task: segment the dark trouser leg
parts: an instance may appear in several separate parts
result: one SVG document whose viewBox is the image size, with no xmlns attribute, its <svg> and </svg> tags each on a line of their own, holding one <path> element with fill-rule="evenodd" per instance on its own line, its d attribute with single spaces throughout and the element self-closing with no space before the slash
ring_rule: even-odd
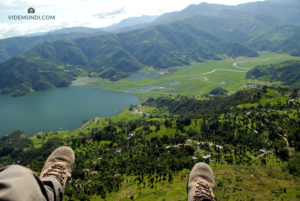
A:
<svg viewBox="0 0 300 201">
<path fill-rule="evenodd" d="M 60 201 L 55 199 L 55 195 L 54 190 L 56 188 L 51 188 L 51 184 L 46 186 L 30 169 L 17 165 L 12 165 L 4 168 L 0 169 L 0 201 Z"/>
</svg>

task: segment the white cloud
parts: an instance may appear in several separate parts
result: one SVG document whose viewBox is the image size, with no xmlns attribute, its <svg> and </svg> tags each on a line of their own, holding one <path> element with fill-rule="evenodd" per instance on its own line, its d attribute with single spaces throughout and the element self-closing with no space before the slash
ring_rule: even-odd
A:
<svg viewBox="0 0 300 201">
<path fill-rule="evenodd" d="M 121 7 L 123 8 L 113 11 L 100 13 L 93 15 L 96 17 L 100 19 L 106 19 L 104 18 L 115 17 L 113 16 L 118 15 L 124 13 L 124 7 Z"/>
<path fill-rule="evenodd" d="M 121 21 L 121 20 L 129 17 L 145 15 L 158 15 L 166 12 L 170 12 L 183 9 L 190 4 L 197 4 L 202 2 L 228 4 L 236 5 L 235 4 L 248 2 L 253 0 L 183 0 L 134 0 L 57 0 L 1 0 L 0 5 L 0 38 L 10 37 L 14 36 L 47 31 L 67 27 L 81 26 L 94 27 L 103 27 Z M 35 7 L 37 15 L 55 15 L 56 19 L 53 21 L 9 21 L 7 15 L 24 15 L 29 7 Z"/>
</svg>

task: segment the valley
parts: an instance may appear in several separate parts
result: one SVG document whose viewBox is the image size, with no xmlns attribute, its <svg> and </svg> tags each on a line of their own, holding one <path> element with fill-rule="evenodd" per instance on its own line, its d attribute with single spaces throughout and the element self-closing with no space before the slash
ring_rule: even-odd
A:
<svg viewBox="0 0 300 201">
<path fill-rule="evenodd" d="M 127 78 L 116 81 L 111 81 L 107 79 L 83 77 L 79 77 L 73 81 L 71 86 L 64 88 L 55 88 L 41 92 L 37 92 L 24 96 L 15 98 L 8 95 L 0 95 L 0 118 L 1 122 L 7 122 L 5 125 L 1 126 L 0 135 L 4 135 L 18 129 L 24 130 L 27 135 L 31 135 L 41 131 L 45 132 L 53 130 L 71 130 L 80 126 L 84 121 L 98 116 L 105 117 L 118 114 L 121 110 L 130 105 L 145 101 L 150 97 L 156 97 L 172 95 L 181 95 L 201 98 L 217 87 L 221 87 L 233 94 L 237 90 L 245 88 L 253 83 L 260 84 L 266 84 L 266 82 L 246 79 L 245 75 L 247 71 L 259 65 L 276 64 L 288 60 L 297 60 L 300 58 L 284 54 L 279 54 L 268 52 L 260 52 L 260 56 L 255 58 L 239 57 L 234 60 L 231 58 L 226 57 L 219 61 L 208 61 L 201 63 L 194 63 L 190 65 L 170 68 L 166 70 L 156 70 L 152 68 L 146 68 L 133 74 Z M 73 105 L 68 103 L 72 101 Z"/>
<path fill-rule="evenodd" d="M 201 63 L 194 63 L 190 65 L 169 68 L 166 74 L 160 75 L 158 70 L 151 69 L 143 70 L 132 75 L 135 79 L 127 78 L 116 81 L 110 81 L 105 79 L 101 79 L 86 86 L 89 88 L 100 88 L 109 91 L 124 93 L 129 93 L 137 95 L 142 100 L 146 100 L 149 96 L 157 97 L 171 94 L 176 95 L 199 96 L 207 94 L 214 88 L 221 87 L 232 93 L 243 87 L 248 83 L 249 84 L 258 82 L 254 80 L 249 80 L 244 77 L 247 71 L 259 65 L 268 64 L 274 64 L 289 60 L 297 60 L 300 58 L 284 54 L 279 54 L 268 52 L 260 52 L 260 56 L 252 58 L 242 57 L 238 57 L 235 62 L 232 58 L 226 57 L 219 61 L 208 61 Z"/>
</svg>

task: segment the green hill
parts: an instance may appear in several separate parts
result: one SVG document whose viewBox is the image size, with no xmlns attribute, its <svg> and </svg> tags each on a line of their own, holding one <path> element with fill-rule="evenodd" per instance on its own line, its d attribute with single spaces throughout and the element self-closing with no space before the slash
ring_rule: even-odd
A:
<svg viewBox="0 0 300 201">
<path fill-rule="evenodd" d="M 29 60 L 22 57 L 16 57 L 6 62 L 1 64 L 0 77 L 0 93 L 5 94 L 11 94 L 14 96 L 21 96 L 26 94 L 34 90 L 36 91 L 48 89 L 52 87 L 64 87 L 70 85 L 71 81 L 77 76 L 80 75 L 80 71 L 74 67 L 65 66 L 65 68 L 57 68 L 56 63 L 40 60 Z"/>
<path fill-rule="evenodd" d="M 279 82 L 278 81 L 283 83 L 283 85 L 294 87 L 299 87 L 300 85 L 300 61 L 294 60 L 290 61 L 286 61 L 282 63 L 278 64 L 274 64 L 257 66 L 257 67 L 251 70 L 246 74 L 246 78 L 251 79 L 256 79 L 264 81 L 277 82 Z"/>
<path fill-rule="evenodd" d="M 67 29 L 64 29 L 47 33 L 43 35 L 31 36 L 15 37 L 3 39 L 0 40 L 0 62 L 4 62 L 8 60 L 17 55 L 22 54 L 28 51 L 38 45 L 45 42 L 51 42 L 64 39 L 73 39 L 92 36 L 95 35 L 105 34 L 105 32 L 102 32 L 96 29 L 82 28 L 71 28 Z"/>
<path fill-rule="evenodd" d="M 200 15 L 185 19 L 185 22 L 202 28 L 202 29 L 214 34 L 221 38 L 239 43 L 256 50 L 264 51 L 266 50 L 281 53 L 287 53 L 294 56 L 300 56 L 300 47 L 297 45 L 300 41 L 299 35 L 300 35 L 300 26 L 282 24 L 274 18 L 261 15 L 253 15 L 246 13 L 239 12 L 231 10 L 226 10 L 221 12 L 220 12 L 215 16 L 206 16 Z"/>
<path fill-rule="evenodd" d="M 180 11 L 176 12 L 167 13 L 159 17 L 154 21 L 157 23 L 169 23 L 173 21 L 179 20 L 192 17 L 199 15 L 212 16 L 216 16 L 220 13 L 227 10 L 235 11 L 240 12 L 247 13 L 251 15 L 263 15 L 267 17 L 272 18 L 283 23 L 298 25 L 299 27 L 300 17 L 299 19 L 300 13 L 300 5 L 298 0 L 267 0 L 263 1 L 252 2 L 236 5 L 238 6 L 233 6 L 218 4 L 201 3 L 197 5 L 191 5 L 184 9 Z"/>
<path fill-rule="evenodd" d="M 288 53 L 294 56 L 300 56 L 300 48 L 298 44 L 299 44 L 300 38 L 300 27 L 291 25 L 276 25 L 278 26 L 273 26 L 269 27 L 264 31 L 260 34 L 252 39 L 249 43 L 249 47 L 251 47 L 258 50 L 270 50 L 275 52 L 284 53 Z"/>
<path fill-rule="evenodd" d="M 270 1 L 248 3 L 235 6 L 227 6 L 223 5 L 202 3 L 198 5 L 192 5 L 181 11 L 165 14 L 156 19 L 156 23 L 170 23 L 179 20 L 183 20 L 188 23 L 199 26 L 202 29 L 219 37 L 224 39 L 240 43 L 256 50 L 267 50 L 282 53 L 288 53 L 295 56 L 299 56 L 299 35 L 299 5 L 296 0 L 284 1 L 268 0 Z"/>
</svg>

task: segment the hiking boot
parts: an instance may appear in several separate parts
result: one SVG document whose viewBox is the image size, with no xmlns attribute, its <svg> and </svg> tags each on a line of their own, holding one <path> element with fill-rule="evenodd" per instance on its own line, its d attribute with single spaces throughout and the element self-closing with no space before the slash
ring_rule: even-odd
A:
<svg viewBox="0 0 300 201">
<path fill-rule="evenodd" d="M 193 168 L 191 172 L 189 177 L 187 189 L 188 193 L 188 201 L 215 201 L 216 199 L 214 193 L 214 187 L 215 185 L 213 173 L 209 165 L 201 162 L 202 163 L 197 163 Z"/>
<path fill-rule="evenodd" d="M 71 175 L 75 161 L 75 157 L 74 152 L 71 148 L 65 146 L 61 146 L 52 152 L 51 154 L 48 158 L 40 174 L 40 178 L 43 182 L 43 183 L 47 185 L 51 182 L 50 186 L 52 186 L 56 192 L 57 191 L 59 192 L 55 194 L 63 194 L 61 195 L 56 195 L 62 197 L 65 191 L 67 185 L 71 179 Z"/>
</svg>

